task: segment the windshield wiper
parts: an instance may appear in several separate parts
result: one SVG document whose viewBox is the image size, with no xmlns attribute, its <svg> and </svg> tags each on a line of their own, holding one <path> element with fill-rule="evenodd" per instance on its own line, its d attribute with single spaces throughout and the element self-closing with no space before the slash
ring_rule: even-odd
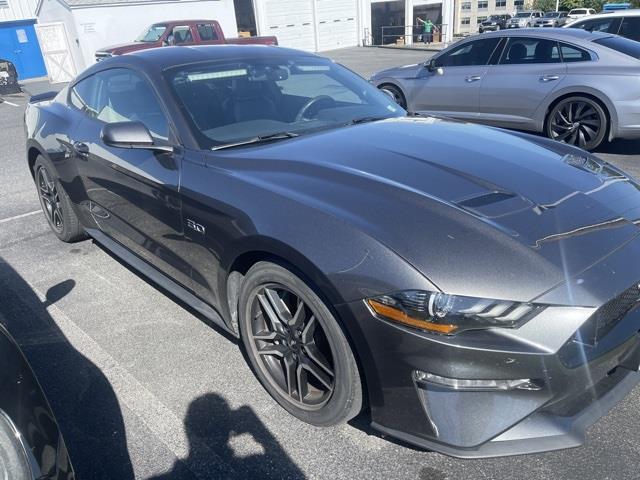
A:
<svg viewBox="0 0 640 480">
<path fill-rule="evenodd" d="M 383 116 L 367 116 L 365 117 L 357 118 L 352 120 L 347 123 L 347 125 L 353 125 L 372 122 L 382 120 L 384 120 L 391 117 Z"/>
<path fill-rule="evenodd" d="M 300 134 L 293 132 L 279 132 L 271 134 L 257 136 L 249 139 L 237 142 L 219 145 L 211 148 L 214 150 L 219 150 L 231 148 L 248 145 L 264 143 L 266 142 L 280 140 L 294 138 L 300 136 Z"/>
</svg>

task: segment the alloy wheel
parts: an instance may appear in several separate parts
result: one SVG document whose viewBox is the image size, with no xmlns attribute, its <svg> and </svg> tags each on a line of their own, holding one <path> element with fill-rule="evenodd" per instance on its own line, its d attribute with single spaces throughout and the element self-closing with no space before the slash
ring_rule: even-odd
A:
<svg viewBox="0 0 640 480">
<path fill-rule="evenodd" d="M 279 284 L 262 285 L 255 291 L 251 304 L 251 322 L 249 335 L 251 348 L 258 361 L 259 367 L 266 376 L 268 381 L 287 401 L 304 410 L 319 410 L 330 400 L 335 388 L 334 353 L 318 317 L 302 299 L 286 287 Z"/>
<path fill-rule="evenodd" d="M 60 196 L 55 183 L 51 176 L 45 167 L 41 166 L 37 172 L 37 180 L 39 196 L 42 208 L 51 226 L 58 232 L 62 232 L 64 227 L 63 214 L 61 206 Z"/>
<path fill-rule="evenodd" d="M 601 143 L 603 135 L 603 130 L 606 126 L 601 110 L 597 105 L 586 99 L 578 99 L 563 102 L 555 108 L 550 119 L 549 131 L 549 135 L 552 139 L 575 145 L 581 148 L 589 150 L 595 148 Z"/>
</svg>

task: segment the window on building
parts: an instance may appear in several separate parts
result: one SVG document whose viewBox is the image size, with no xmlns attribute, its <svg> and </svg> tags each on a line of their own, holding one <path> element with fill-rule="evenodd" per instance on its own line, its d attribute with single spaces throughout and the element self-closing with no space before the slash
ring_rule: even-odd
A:
<svg viewBox="0 0 640 480">
<path fill-rule="evenodd" d="M 524 0 L 514 0 L 514 5 L 516 8 L 517 9 L 522 9 L 524 6 Z"/>
<path fill-rule="evenodd" d="M 479 0 L 478 3 L 478 10 L 487 10 L 488 8 L 488 0 Z"/>
<path fill-rule="evenodd" d="M 461 10 L 471 10 L 471 2 L 467 2 L 469 1 L 465 2 L 462 2 L 461 5 Z"/>
<path fill-rule="evenodd" d="M 8 1 L 9 0 L 0 0 L 0 8 L 9 8 Z"/>
<path fill-rule="evenodd" d="M 500 9 L 505 8 L 506 8 L 506 0 L 496 0 L 495 4 L 496 8 Z"/>
<path fill-rule="evenodd" d="M 471 22 L 469 21 L 471 20 L 470 17 L 462 17 L 461 20 L 461 24 L 462 26 L 466 26 L 470 25 Z"/>
</svg>

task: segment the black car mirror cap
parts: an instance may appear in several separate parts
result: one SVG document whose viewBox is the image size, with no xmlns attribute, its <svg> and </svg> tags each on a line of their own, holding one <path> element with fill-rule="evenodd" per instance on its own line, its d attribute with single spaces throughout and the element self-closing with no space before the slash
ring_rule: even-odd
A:
<svg viewBox="0 0 640 480">
<path fill-rule="evenodd" d="M 430 72 L 435 73 L 439 75 L 443 75 L 444 74 L 444 70 L 441 66 L 437 66 L 436 59 L 432 58 L 432 59 L 428 60 L 424 65 L 426 69 Z"/>
<path fill-rule="evenodd" d="M 102 128 L 101 135 L 101 140 L 105 145 L 118 148 L 139 149 L 143 149 L 162 152 L 173 152 L 173 147 L 161 145 L 156 145 L 148 129 L 142 122 L 136 121 L 127 121 L 123 122 L 116 122 L 107 124 Z"/>
</svg>

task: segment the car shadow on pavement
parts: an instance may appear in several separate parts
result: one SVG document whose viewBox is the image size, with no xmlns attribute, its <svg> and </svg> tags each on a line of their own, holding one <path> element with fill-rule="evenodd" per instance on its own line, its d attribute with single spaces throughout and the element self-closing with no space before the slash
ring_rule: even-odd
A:
<svg viewBox="0 0 640 480">
<path fill-rule="evenodd" d="M 189 454 L 187 458 L 178 460 L 170 471 L 149 480 L 171 480 L 189 478 L 244 479 L 254 478 L 265 479 L 304 479 L 305 476 L 250 407 L 242 406 L 233 410 L 224 398 L 214 393 L 208 393 L 197 398 L 190 403 L 184 422 L 189 444 Z"/>
<path fill-rule="evenodd" d="M 75 349 L 65 336 L 47 310 L 71 291 L 75 285 L 75 280 L 69 279 L 50 288 L 46 293 L 46 300 L 42 301 L 25 280 L 7 263 L 0 256 L 0 319 L 21 347 L 45 392 L 64 437 L 77 478 L 94 480 L 107 479 L 129 480 L 135 478 L 128 451 L 123 419 L 118 400 L 108 379 L 91 361 Z"/>
</svg>

